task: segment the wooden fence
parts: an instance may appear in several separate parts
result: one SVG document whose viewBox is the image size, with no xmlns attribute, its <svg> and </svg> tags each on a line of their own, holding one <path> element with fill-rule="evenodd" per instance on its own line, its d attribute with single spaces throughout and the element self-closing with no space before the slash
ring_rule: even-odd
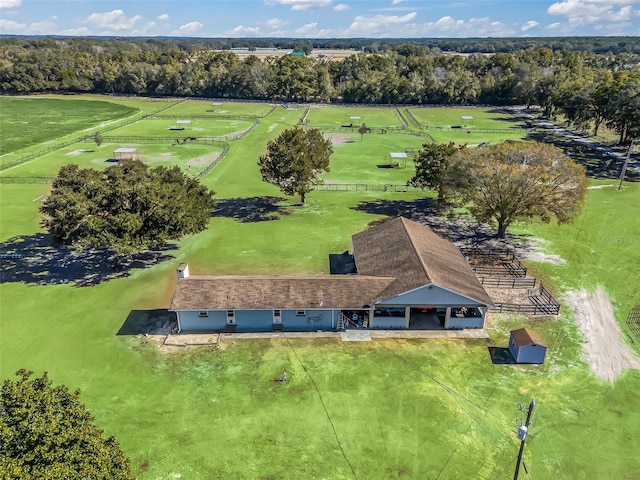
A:
<svg viewBox="0 0 640 480">
<path fill-rule="evenodd" d="M 538 293 L 532 292 L 529 296 L 530 304 L 524 304 L 497 303 L 495 306 L 498 313 L 516 313 L 526 315 L 540 316 L 559 315 L 560 305 L 551 294 L 541 283 Z"/>
<path fill-rule="evenodd" d="M 534 288 L 536 284 L 536 279 L 529 277 L 524 278 L 511 276 L 507 277 L 479 276 L 481 277 L 477 277 L 483 286 L 501 288 L 509 288 L 513 289 L 528 288 Z"/>
<path fill-rule="evenodd" d="M 496 277 L 508 276 L 525 278 L 527 273 L 527 268 L 522 264 L 513 251 L 506 249 L 489 249 L 467 248 L 461 248 L 460 251 L 468 260 L 472 269 L 477 276 Z M 475 264 L 478 262 L 482 264 Z"/>
<path fill-rule="evenodd" d="M 315 185 L 314 189 L 318 191 L 364 191 L 387 192 L 408 192 L 421 191 L 422 189 L 402 184 L 376 184 L 354 183 L 328 183 L 324 184 Z"/>
<path fill-rule="evenodd" d="M 33 176 L 0 176 L 0 184 L 43 184 L 50 183 L 55 177 Z"/>
</svg>

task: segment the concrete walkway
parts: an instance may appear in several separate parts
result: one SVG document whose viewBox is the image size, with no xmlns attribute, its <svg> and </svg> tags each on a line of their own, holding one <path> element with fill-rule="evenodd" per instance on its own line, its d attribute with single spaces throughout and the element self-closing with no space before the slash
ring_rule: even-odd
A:
<svg viewBox="0 0 640 480">
<path fill-rule="evenodd" d="M 263 332 L 241 333 L 220 333 L 220 341 L 229 340 L 285 338 L 293 339 L 298 338 L 310 339 L 315 338 L 339 338 L 345 341 L 368 341 L 378 339 L 441 339 L 445 338 L 456 339 L 486 339 L 490 336 L 482 329 L 445 330 L 368 330 L 349 329 L 343 332 L 326 331 L 308 332 Z"/>
</svg>

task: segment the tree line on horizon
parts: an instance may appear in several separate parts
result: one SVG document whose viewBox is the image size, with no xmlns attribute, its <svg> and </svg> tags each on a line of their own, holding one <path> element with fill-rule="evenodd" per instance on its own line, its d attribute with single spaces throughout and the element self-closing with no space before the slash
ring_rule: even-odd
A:
<svg viewBox="0 0 640 480">
<path fill-rule="evenodd" d="M 447 105 L 472 105 L 476 104 L 541 106 L 545 118 L 561 114 L 576 128 L 591 129 L 596 135 L 603 124 L 615 129 L 623 143 L 640 134 L 640 56 L 628 53 L 597 53 L 569 49 L 533 48 L 488 54 L 476 53 L 467 56 L 439 54 L 417 42 L 397 43 L 379 53 L 360 53 L 335 61 L 304 56 L 281 55 L 264 58 L 252 55 L 240 59 L 231 51 L 210 49 L 203 41 L 120 39 L 111 43 L 103 39 L 71 39 L 41 38 L 4 38 L 0 40 L 0 90 L 3 94 L 58 93 L 87 93 L 243 99 L 278 101 L 370 104 Z"/>
</svg>

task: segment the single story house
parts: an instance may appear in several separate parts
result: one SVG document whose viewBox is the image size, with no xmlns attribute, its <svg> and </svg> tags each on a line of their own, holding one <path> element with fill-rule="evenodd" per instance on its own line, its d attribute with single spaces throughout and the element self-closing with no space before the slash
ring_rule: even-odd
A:
<svg viewBox="0 0 640 480">
<path fill-rule="evenodd" d="M 510 338 L 508 348 L 516 363 L 540 364 L 544 363 L 547 347 L 542 344 L 540 335 L 531 329 L 521 328 L 510 332 Z"/>
<path fill-rule="evenodd" d="M 177 315 L 179 331 L 296 331 L 339 330 L 348 328 L 389 329 L 456 329 L 484 327 L 487 310 L 493 306 L 492 300 L 454 244 L 436 234 L 430 228 L 398 216 L 352 236 L 353 253 L 330 255 L 330 275 L 250 275 L 246 276 L 204 275 L 192 276 L 184 265 L 178 270 L 179 277 L 170 307 Z"/>
</svg>

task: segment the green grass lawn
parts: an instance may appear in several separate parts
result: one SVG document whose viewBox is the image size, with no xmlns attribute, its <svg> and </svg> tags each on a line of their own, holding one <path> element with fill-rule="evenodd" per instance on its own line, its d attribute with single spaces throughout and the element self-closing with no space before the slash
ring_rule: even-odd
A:
<svg viewBox="0 0 640 480">
<path fill-rule="evenodd" d="M 241 120 L 217 119 L 212 117 L 211 119 L 191 119 L 191 124 L 183 130 L 171 130 L 171 128 L 176 126 L 176 121 L 168 119 L 156 119 L 152 118 L 143 120 L 112 131 L 106 135 L 119 136 L 140 136 L 171 137 L 182 138 L 191 136 L 198 137 L 224 136 L 233 133 L 242 133 L 252 126 L 253 122 Z"/>
<path fill-rule="evenodd" d="M 231 143 L 229 155 L 202 181 L 215 190 L 226 215 L 215 213 L 206 232 L 181 240 L 172 260 L 93 287 L 25 284 L 3 277 L 0 287 L 0 378 L 10 378 L 19 367 L 48 372 L 52 381 L 82 390 L 82 399 L 106 433 L 116 435 L 141 479 L 179 478 L 200 479 L 307 479 L 511 478 L 518 447 L 515 421 L 524 417 L 515 405 L 528 403 L 534 395 L 538 403 L 524 454 L 529 476 L 538 479 L 633 479 L 639 471 L 640 371 L 627 371 L 612 384 L 599 382 L 589 371 L 582 355 L 580 335 L 567 308 L 557 319 L 529 320 L 512 316 L 492 316 L 489 331 L 491 341 L 387 341 L 348 343 L 332 340 L 273 340 L 223 342 L 224 349 L 192 348 L 163 353 L 145 337 L 116 335 L 132 311 L 167 308 L 172 294 L 177 263 L 188 261 L 193 273 L 252 273 L 327 272 L 327 254 L 350 248 L 350 236 L 383 216 L 379 207 L 394 201 L 410 209 L 421 193 L 310 192 L 306 209 L 294 206 L 299 199 L 284 196 L 274 187 L 261 181 L 256 162 L 267 141 L 298 120 L 302 112 L 279 108 L 244 139 Z M 603 285 L 615 303 L 617 319 L 622 324 L 629 305 L 640 302 L 635 291 L 640 252 L 628 239 L 640 236 L 638 216 L 639 185 L 627 184 L 621 193 L 610 187 L 589 191 L 586 209 L 576 223 L 568 226 L 538 225 L 519 226 L 514 232 L 546 238 L 548 251 L 563 256 L 566 265 L 532 264 L 558 294 L 568 289 Z M 331 172 L 336 178 L 382 180 L 374 175 L 399 174 L 374 170 L 367 163 L 403 147 L 413 136 L 372 135 L 335 148 Z M 46 193 L 50 185 L 0 185 L 0 240 L 39 232 L 38 197 Z M 545 366 L 493 366 L 489 360 L 487 345 L 506 346 L 509 330 L 521 326 L 535 327 L 549 347 Z M 45 176 L 65 162 L 82 160 L 92 166 L 90 153 L 72 156 L 62 152 L 55 159 L 43 157 L 10 171 Z M 274 382 L 286 367 L 289 381 L 285 384 Z M 179 147 L 158 146 L 155 156 Z M 185 160 L 201 154 L 189 150 Z"/>
<path fill-rule="evenodd" d="M 369 127 L 402 127 L 402 122 L 398 116 L 395 108 L 369 107 L 332 107 L 322 106 L 320 107 L 312 107 L 307 116 L 310 125 L 315 126 L 327 126 L 338 127 L 351 124 L 357 126 L 364 123 Z M 361 116 L 360 121 L 356 120 L 351 120 L 351 116 Z"/>
<path fill-rule="evenodd" d="M 229 101 L 187 100 L 176 105 L 162 113 L 172 115 L 183 115 L 187 117 L 190 115 L 252 115 L 261 116 L 265 115 L 271 111 L 273 107 L 267 103 L 252 103 Z M 213 107 L 213 103 L 222 103 Z"/>
<path fill-rule="evenodd" d="M 513 121 L 513 117 L 490 108 L 470 107 L 449 108 L 445 107 L 409 107 L 408 109 L 411 113 L 419 122 L 428 127 L 438 127 L 463 126 L 462 116 L 469 116 L 473 117 L 473 121 L 464 123 L 464 128 L 475 129 L 483 129 L 494 128 L 501 129 L 513 127 L 523 127 L 524 123 L 520 121 Z"/>
<path fill-rule="evenodd" d="M 45 98 L 8 97 L 0 95 L 0 114 L 2 125 L 0 132 L 0 154 L 6 154 L 30 146 L 42 143 L 110 121 L 122 118 L 136 113 L 137 109 L 105 101 Z"/>
</svg>

